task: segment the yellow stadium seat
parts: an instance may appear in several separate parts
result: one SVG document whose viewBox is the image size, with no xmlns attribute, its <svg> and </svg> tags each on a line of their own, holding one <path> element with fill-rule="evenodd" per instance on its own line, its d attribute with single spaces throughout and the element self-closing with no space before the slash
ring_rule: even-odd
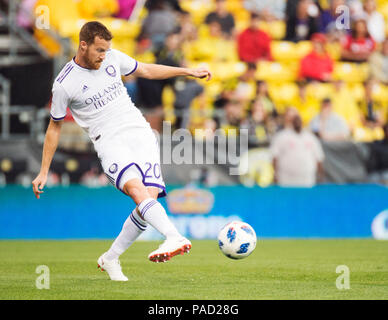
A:
<svg viewBox="0 0 388 320">
<path fill-rule="evenodd" d="M 78 2 L 75 0 L 60 1 L 56 0 L 38 0 L 35 4 L 35 9 L 39 6 L 45 6 L 49 8 L 50 18 L 50 28 L 57 30 L 62 21 L 67 20 L 77 20 L 81 18 L 78 7 Z"/>
<path fill-rule="evenodd" d="M 208 37 L 206 38 L 201 38 L 194 42 L 185 44 L 183 47 L 183 51 L 185 56 L 187 60 L 192 61 L 234 62 L 238 61 L 236 42 L 216 38 Z"/>
<path fill-rule="evenodd" d="M 358 103 L 364 100 L 365 98 L 365 89 L 363 84 L 361 83 L 356 83 L 352 84 L 348 84 L 348 89 L 356 101 Z"/>
<path fill-rule="evenodd" d="M 378 6 L 378 11 L 384 16 L 385 20 L 388 20 L 388 3 L 384 0 L 382 2 L 381 0 Z"/>
<path fill-rule="evenodd" d="M 278 20 L 280 21 L 275 21 L 269 22 L 261 21 L 260 24 L 260 29 L 268 33 L 272 39 L 277 40 L 283 39 L 285 37 L 286 31 L 286 25 L 284 21 Z"/>
<path fill-rule="evenodd" d="M 267 61 L 260 61 L 258 65 L 258 69 L 255 77 L 259 80 L 269 81 L 276 82 L 291 82 L 296 80 L 298 71 L 298 64 L 291 64 L 275 62 Z"/>
<path fill-rule="evenodd" d="M 382 140 L 384 137 L 384 133 L 382 129 L 383 128 L 378 127 L 374 128 L 370 128 L 362 126 L 357 126 L 353 131 L 353 139 L 357 142 L 372 142 L 376 140 Z"/>
<path fill-rule="evenodd" d="M 271 54 L 274 60 L 277 61 L 288 62 L 298 60 L 300 57 L 299 53 L 297 49 L 297 44 L 287 41 L 272 41 L 271 44 Z"/>
<path fill-rule="evenodd" d="M 125 40 L 118 38 L 113 38 L 111 47 L 120 51 L 130 56 L 134 56 L 135 47 L 136 45 L 134 40 L 129 40 L 131 39 Z"/>
<path fill-rule="evenodd" d="M 312 43 L 311 41 L 301 41 L 297 43 L 296 48 L 298 52 L 298 55 L 300 59 L 304 57 L 311 52 L 313 48 Z"/>
<path fill-rule="evenodd" d="M 269 93 L 272 99 L 278 103 L 280 103 L 286 105 L 291 105 L 295 100 L 297 97 L 299 93 L 299 89 L 296 83 L 291 82 L 289 83 L 282 83 L 278 84 L 274 83 L 269 83 L 268 86 Z"/>
<path fill-rule="evenodd" d="M 360 64 L 344 62 L 336 62 L 334 67 L 333 78 L 336 80 L 341 80 L 347 82 L 364 82 L 368 78 L 369 70 L 369 65 L 366 63 Z"/>
<path fill-rule="evenodd" d="M 162 98 L 163 110 L 165 115 L 164 117 L 165 121 L 169 121 L 172 123 L 176 122 L 175 121 L 174 106 L 175 98 L 175 94 L 172 88 L 168 86 L 167 86 L 163 89 L 162 94 Z"/>
<path fill-rule="evenodd" d="M 137 61 L 145 63 L 155 63 L 156 59 L 155 55 L 151 52 L 153 51 L 147 51 L 141 54 L 136 54 L 133 56 Z"/>
<path fill-rule="evenodd" d="M 317 83 L 312 83 L 307 85 L 306 88 L 306 92 L 307 96 L 311 97 L 318 100 L 318 101 L 322 101 L 324 99 L 332 96 L 334 91 L 334 88 L 332 84 L 328 83 L 321 83 L 315 82 Z"/>
<path fill-rule="evenodd" d="M 210 81 L 210 82 L 206 84 L 205 89 L 206 95 L 209 99 L 213 99 L 217 97 L 222 91 L 223 90 L 222 83 L 219 81 L 213 80 L 215 81 Z"/>
<path fill-rule="evenodd" d="M 231 62 L 233 63 L 213 63 L 211 69 L 213 66 L 214 73 L 215 79 L 225 80 L 226 79 L 236 78 L 243 74 L 245 72 L 246 68 L 245 64 L 240 62 L 235 63 Z"/>
<path fill-rule="evenodd" d="M 180 6 L 181 6 L 183 10 L 190 12 L 191 15 L 193 20 L 193 23 L 197 25 L 198 26 L 202 23 L 205 18 L 207 14 L 214 10 L 216 4 L 212 1 L 190 0 L 182 0 L 184 1 L 180 1 Z"/>
<path fill-rule="evenodd" d="M 44 32 L 44 31 L 38 29 L 34 29 L 34 37 L 46 51 L 49 56 L 52 57 L 56 56 L 60 54 L 62 49 L 61 44 L 57 42 L 57 40 L 53 38 L 49 35 Z"/>
<path fill-rule="evenodd" d="M 372 96 L 375 101 L 383 104 L 387 104 L 388 100 L 388 88 L 385 86 L 381 84 L 377 84 L 373 86 L 372 92 Z"/>
<path fill-rule="evenodd" d="M 338 61 L 340 60 L 341 56 L 341 51 L 342 49 L 340 43 L 336 42 L 326 43 L 326 49 L 329 55 L 333 60 Z"/>
<path fill-rule="evenodd" d="M 117 13 L 119 9 L 119 3 L 115 0 L 101 0 L 97 1 L 91 0 L 78 0 L 78 9 L 82 17 L 82 18 L 90 20 L 97 18 L 97 17 L 112 16 Z"/>
<path fill-rule="evenodd" d="M 220 62 L 192 62 L 187 65 L 192 68 L 203 67 L 209 68 L 212 72 L 212 79 L 215 81 L 222 81 L 230 79 L 234 79 L 238 77 L 244 73 L 246 69 L 246 65 L 241 62 L 230 62 L 226 63 Z"/>
</svg>

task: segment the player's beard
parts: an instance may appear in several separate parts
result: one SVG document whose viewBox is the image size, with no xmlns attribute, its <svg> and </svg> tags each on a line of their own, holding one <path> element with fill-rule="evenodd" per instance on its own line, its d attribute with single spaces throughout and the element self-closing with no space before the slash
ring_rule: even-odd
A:
<svg viewBox="0 0 388 320">
<path fill-rule="evenodd" d="M 96 61 L 89 58 L 89 52 L 87 49 L 84 59 L 86 66 L 87 64 L 88 69 L 92 69 L 97 70 L 100 68 L 102 61 L 98 62 L 99 60 Z"/>
</svg>

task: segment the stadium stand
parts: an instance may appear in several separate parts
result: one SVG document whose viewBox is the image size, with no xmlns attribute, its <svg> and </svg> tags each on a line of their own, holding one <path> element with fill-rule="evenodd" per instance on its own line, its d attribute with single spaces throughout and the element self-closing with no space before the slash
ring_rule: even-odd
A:
<svg viewBox="0 0 388 320">
<path fill-rule="evenodd" d="M 328 31 L 326 49 L 334 64 L 331 81 L 302 81 L 299 76 L 301 59 L 311 52 L 313 46 L 310 39 L 299 41 L 286 41 L 287 22 L 291 17 L 291 11 L 284 11 L 285 19 L 260 20 L 260 29 L 270 36 L 271 59 L 256 61 L 255 81 L 267 82 L 269 96 L 274 105 L 275 113 L 270 115 L 281 129 L 285 110 L 289 107 L 294 107 L 299 111 L 305 128 L 318 112 L 321 101 L 330 97 L 336 112 L 344 118 L 351 129 L 351 143 L 371 143 L 384 138 L 383 126 L 388 120 L 388 84 L 374 78 L 370 62 L 350 62 L 342 59 L 347 36 L 352 30 L 341 36 Z M 2 52 L 1 64 L 2 104 L 2 138 L 9 137 L 9 126 L 6 105 L 11 104 L 11 109 L 22 111 L 16 108 L 16 103 L 6 101 L 7 82 L 4 61 L 15 69 L 19 61 L 31 61 L 32 55 L 27 56 L 26 45 L 42 61 L 53 61 L 52 71 L 47 65 L 47 74 L 51 75 L 44 83 L 45 89 L 34 88 L 45 100 L 45 104 L 32 95 L 27 98 L 37 109 L 32 109 L 39 121 L 30 121 L 32 129 L 24 133 L 42 142 L 42 130 L 47 122 L 50 82 L 65 61 L 71 58 L 77 48 L 79 30 L 85 21 L 97 20 L 105 24 L 113 33 L 112 47 L 145 62 L 157 61 L 159 51 L 148 34 L 144 25 L 153 1 L 137 1 L 128 19 L 118 18 L 120 11 L 119 1 L 113 0 L 96 1 L 88 0 L 77 1 L 71 0 L 37 0 L 29 11 L 30 16 L 41 17 L 41 8 L 48 8 L 50 15 L 50 31 L 39 29 L 33 24 L 30 28 L 18 26 L 16 21 L 8 18 L 19 11 L 23 2 L 5 1 L 6 5 L 1 15 L 2 29 L 14 32 L 18 40 L 10 44 L 2 34 L 0 40 L 0 51 L 9 46 L 9 52 Z M 186 65 L 191 67 L 205 65 L 213 71 L 213 79 L 204 86 L 205 98 L 195 98 L 190 106 L 189 129 L 206 128 L 211 120 L 213 130 L 220 127 L 220 120 L 225 114 L 225 101 L 242 99 L 238 103 L 243 104 L 241 116 L 248 120 L 251 105 L 257 94 L 256 85 L 250 84 L 249 94 L 242 98 L 237 91 L 241 77 L 247 71 L 247 64 L 239 60 L 237 49 L 237 36 L 249 26 L 251 12 L 246 9 L 245 1 L 226 0 L 226 10 L 234 17 L 235 29 L 232 37 L 224 37 L 220 31 L 220 26 L 204 23 L 207 15 L 216 9 L 215 1 L 195 0 L 176 1 L 177 7 L 166 1 L 167 10 L 175 17 L 182 36 L 182 50 Z M 163 89 L 162 100 L 165 120 L 176 121 L 178 110 L 174 110 L 175 92 L 173 87 L 167 86 Z M 314 19 L 319 19 L 323 11 L 329 8 L 330 0 L 305 0 L 309 6 L 321 10 L 314 13 Z M 388 4 L 382 0 L 376 0 L 376 8 L 385 21 L 384 31 L 388 35 Z M 136 79 L 129 78 L 124 81 L 136 92 Z M 382 46 L 381 39 L 375 39 L 377 52 Z M 12 79 L 12 87 L 18 87 L 18 80 Z M 363 43 L 355 43 L 352 47 L 356 49 Z M 352 20 L 360 18 L 355 15 L 350 15 Z M 270 129 L 264 126 L 271 139 Z"/>
</svg>

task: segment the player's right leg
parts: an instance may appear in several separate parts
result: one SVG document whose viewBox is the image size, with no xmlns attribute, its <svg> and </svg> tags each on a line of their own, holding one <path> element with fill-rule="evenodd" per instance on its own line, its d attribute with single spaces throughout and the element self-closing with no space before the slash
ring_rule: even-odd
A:
<svg viewBox="0 0 388 320">
<path fill-rule="evenodd" d="M 137 205 L 137 213 L 140 219 L 144 220 L 166 237 L 166 239 L 162 245 L 156 250 L 151 253 L 148 258 L 154 262 L 164 262 L 179 254 L 187 253 L 191 248 L 191 242 L 180 234 L 172 223 L 168 217 L 164 208 L 155 198 L 157 195 L 157 188 L 148 188 L 138 179 L 131 179 L 124 184 L 123 191 L 133 199 Z"/>
</svg>

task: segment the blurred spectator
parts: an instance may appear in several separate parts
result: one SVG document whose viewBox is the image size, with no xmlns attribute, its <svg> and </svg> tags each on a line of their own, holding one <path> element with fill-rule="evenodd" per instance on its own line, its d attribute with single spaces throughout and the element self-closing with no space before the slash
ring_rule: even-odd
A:
<svg viewBox="0 0 388 320">
<path fill-rule="evenodd" d="M 383 127 L 384 135 L 382 139 L 374 141 L 369 144 L 370 151 L 370 155 L 369 157 L 367 166 L 369 171 L 374 173 L 372 176 L 375 183 L 382 183 L 388 186 L 388 122 Z"/>
<path fill-rule="evenodd" d="M 275 132 L 271 130 L 275 127 L 272 125 L 271 120 L 271 115 L 265 109 L 262 103 L 259 99 L 255 99 L 249 111 L 248 117 L 241 123 L 241 129 L 247 129 L 248 133 L 249 143 L 256 144 L 261 144 L 269 142 L 269 134 Z"/>
<path fill-rule="evenodd" d="M 363 123 L 366 127 L 373 128 L 378 127 L 382 127 L 386 121 L 386 112 L 384 104 L 374 99 L 373 94 L 374 88 L 379 85 L 377 81 L 373 79 L 369 79 L 365 84 L 365 100 L 362 101 L 361 105 L 361 109 L 363 112 Z"/>
<path fill-rule="evenodd" d="M 293 120 L 295 116 L 299 115 L 299 114 L 298 110 L 294 107 L 287 107 L 283 115 L 283 118 L 282 129 L 287 129 L 285 128 L 292 129 L 293 127 Z"/>
<path fill-rule="evenodd" d="M 145 116 L 150 123 L 152 128 L 160 131 L 163 118 L 162 93 L 164 88 L 168 85 L 173 88 L 175 95 L 174 107 L 177 112 L 177 127 L 187 127 L 189 114 L 188 111 L 192 101 L 203 93 L 203 87 L 193 79 L 185 77 L 181 77 L 164 80 L 153 80 L 138 78 L 138 95 L 140 104 L 147 109 Z M 167 36 L 165 45 L 158 54 L 156 63 L 159 64 L 177 67 L 181 67 L 185 65 L 183 54 L 181 48 L 182 40 L 179 27 Z"/>
<path fill-rule="evenodd" d="M 21 0 L 19 10 L 17 14 L 17 24 L 21 27 L 27 30 L 31 33 L 33 33 L 33 29 L 35 20 L 34 17 L 33 13 L 35 5 L 37 0 Z"/>
<path fill-rule="evenodd" d="M 200 110 L 204 110 L 205 106 L 205 102 L 204 89 L 198 82 L 193 79 L 185 78 L 182 77 L 175 82 L 174 87 L 175 97 L 174 108 L 176 112 L 176 121 L 175 125 L 176 129 L 183 128 L 188 128 L 190 119 L 190 106 L 194 99 L 198 97 L 200 102 Z"/>
<path fill-rule="evenodd" d="M 226 102 L 223 109 L 224 112 L 222 117 L 220 120 L 220 127 L 226 131 L 229 129 L 239 129 L 245 117 L 244 112 L 244 107 L 240 100 L 233 98 L 231 99 L 226 101 Z"/>
<path fill-rule="evenodd" d="M 325 35 L 321 33 L 317 33 L 312 36 L 312 40 L 313 48 L 312 52 L 303 58 L 300 63 L 300 78 L 304 80 L 310 81 L 314 81 L 314 80 L 326 82 L 331 81 L 332 77 L 332 73 L 334 68 L 334 62 L 325 49 L 326 39 Z"/>
<path fill-rule="evenodd" d="M 375 41 L 379 43 L 383 42 L 385 39 L 385 23 L 384 16 L 376 10 L 376 1 L 374 0 L 365 0 L 364 3 L 364 10 L 366 14 L 367 24 L 367 26 L 369 33 L 374 40 Z"/>
<path fill-rule="evenodd" d="M 346 38 L 343 44 L 342 51 L 342 60 L 353 62 L 366 62 L 375 49 L 376 47 L 376 43 L 370 35 L 367 28 L 367 23 L 364 17 L 357 17 L 353 23 L 351 33 Z"/>
<path fill-rule="evenodd" d="M 300 82 L 298 85 L 299 90 L 298 91 L 299 94 L 293 99 L 292 104 L 299 112 L 302 119 L 303 125 L 308 125 L 314 116 L 315 117 L 319 112 L 319 102 L 317 98 L 313 95 L 307 95 L 307 82 Z"/>
<path fill-rule="evenodd" d="M 178 18 L 179 20 L 179 24 L 181 28 L 181 32 L 182 42 L 184 43 L 193 41 L 197 39 L 197 29 L 192 20 L 191 14 L 189 12 L 183 11 L 179 14 Z"/>
<path fill-rule="evenodd" d="M 285 12 L 286 20 L 290 17 L 292 17 L 296 15 L 298 3 L 302 0 L 287 0 L 286 3 Z M 322 0 L 312 0 L 312 4 L 316 6 L 320 12 L 321 11 L 320 1 Z M 316 9 L 312 9 L 313 12 Z"/>
<path fill-rule="evenodd" d="M 119 5 L 119 8 L 116 14 L 115 13 L 115 17 L 122 19 L 128 20 L 131 16 L 136 5 L 137 0 L 117 0 Z"/>
<path fill-rule="evenodd" d="M 340 6 L 344 6 L 347 2 L 344 0 L 330 0 L 330 2 L 329 9 L 325 10 L 321 13 L 320 20 L 319 31 L 322 33 L 327 33 L 331 30 L 336 29 L 336 22 L 338 17 L 343 13 L 339 8 Z"/>
<path fill-rule="evenodd" d="M 321 180 L 322 172 L 322 163 L 324 158 L 324 154 L 319 140 L 307 130 L 302 130 L 302 121 L 298 113 L 290 115 L 290 126 L 282 130 L 275 135 L 271 142 L 270 151 L 273 159 L 273 163 L 275 174 L 275 183 L 285 186 L 311 187 Z"/>
<path fill-rule="evenodd" d="M 248 28 L 243 31 L 238 37 L 238 53 L 241 61 L 247 62 L 251 62 L 255 63 L 261 60 L 272 60 L 270 47 L 271 39 L 267 33 L 259 29 L 260 21 L 259 15 L 255 13 L 251 13 L 250 24 Z"/>
<path fill-rule="evenodd" d="M 256 84 L 256 100 L 260 101 L 265 111 L 270 114 L 274 117 L 277 117 L 277 111 L 274 103 L 271 98 L 269 94 L 267 82 L 263 81 L 257 81 Z"/>
<path fill-rule="evenodd" d="M 150 3 L 149 10 L 147 17 L 143 20 L 142 27 L 140 34 L 142 39 L 147 38 L 151 40 L 154 52 L 158 52 L 163 46 L 165 41 L 166 36 L 172 32 L 176 28 L 177 24 L 177 19 L 175 13 L 167 7 L 165 0 L 155 0 Z"/>
<path fill-rule="evenodd" d="M 319 24 L 319 9 L 312 0 L 299 0 L 297 4 L 296 9 L 295 15 L 288 16 L 286 20 L 286 33 L 285 40 L 290 41 L 298 42 L 304 40 L 309 40 L 313 34 L 318 32 Z"/>
<path fill-rule="evenodd" d="M 226 38 L 232 38 L 234 34 L 235 23 L 233 15 L 227 11 L 226 4 L 226 0 L 215 0 L 215 2 L 216 6 L 215 11 L 211 12 L 206 16 L 205 21 L 206 24 L 210 24 L 211 22 L 216 21 L 221 25 L 221 29 L 223 34 Z"/>
<path fill-rule="evenodd" d="M 334 91 L 331 97 L 332 100 L 333 110 L 336 114 L 342 117 L 346 122 L 351 132 L 354 132 L 354 129 L 361 126 L 361 120 L 362 116 L 356 100 L 353 93 L 349 89 L 348 85 L 343 81 L 334 81 Z"/>
<path fill-rule="evenodd" d="M 181 0 L 162 0 L 167 8 L 173 11 L 178 13 L 183 11 L 181 7 L 179 1 Z M 147 10 L 152 10 L 159 1 L 160 3 L 160 0 L 146 0 L 146 2 L 144 6 Z"/>
<path fill-rule="evenodd" d="M 263 20 L 267 21 L 280 20 L 284 20 L 285 16 L 286 0 L 244 0 L 244 6 L 248 11 L 253 12 L 258 12 Z"/>
<path fill-rule="evenodd" d="M 310 124 L 310 129 L 320 138 L 325 141 L 338 141 L 345 140 L 349 139 L 350 132 L 345 120 L 333 111 L 331 99 L 327 98 L 322 101 L 321 106 L 321 111 L 317 116 L 313 118 Z"/>
<path fill-rule="evenodd" d="M 350 9 L 350 15 L 351 17 L 360 15 L 361 14 L 364 12 L 362 0 L 347 0 L 346 3 L 346 4 Z"/>
<path fill-rule="evenodd" d="M 370 56 L 369 61 L 371 76 L 387 85 L 388 83 L 388 39 L 386 39 L 383 43 L 381 49 L 382 50 L 376 51 Z"/>
<path fill-rule="evenodd" d="M 254 98 L 256 89 L 256 73 L 257 67 L 255 63 L 248 63 L 247 66 L 246 70 L 237 80 L 238 82 L 235 89 L 235 96 L 243 102 L 245 106 Z"/>
</svg>

